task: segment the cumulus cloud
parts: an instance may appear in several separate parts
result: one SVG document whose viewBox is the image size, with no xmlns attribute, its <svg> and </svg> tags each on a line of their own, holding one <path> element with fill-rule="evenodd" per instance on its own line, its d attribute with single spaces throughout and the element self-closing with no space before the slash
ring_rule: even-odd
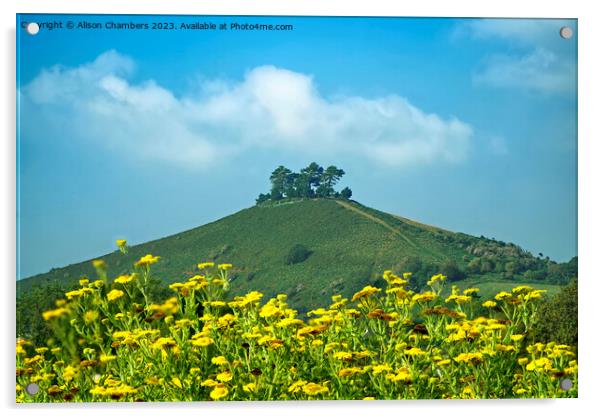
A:
<svg viewBox="0 0 602 417">
<path fill-rule="evenodd" d="M 474 74 L 474 81 L 478 84 L 483 84 L 505 88 L 518 88 L 531 91 L 550 93 L 574 93 L 576 86 L 576 57 L 574 50 L 575 39 L 565 40 L 558 36 L 561 26 L 569 26 L 576 32 L 575 22 L 552 19 L 478 19 L 461 24 L 456 33 L 471 36 L 476 39 L 502 41 L 510 52 L 494 53 L 485 57 L 481 66 Z"/>
<path fill-rule="evenodd" d="M 369 162 L 397 168 L 436 162 L 459 162 L 466 158 L 473 133 L 471 126 L 453 117 L 446 118 L 425 112 L 398 95 L 371 98 L 357 97 L 325 97 L 318 90 L 312 76 L 272 66 L 261 66 L 249 70 L 240 81 L 206 80 L 199 92 L 178 97 L 172 92 L 153 81 L 131 82 L 136 67 L 133 60 L 114 51 L 101 54 L 95 61 L 73 68 L 57 66 L 43 71 L 20 91 L 23 122 L 29 117 L 51 129 L 53 117 L 66 121 L 74 138 L 97 143 L 123 153 L 152 158 L 192 168 L 201 168 L 254 149 L 265 149 L 269 151 L 304 153 L 309 157 L 334 155 L 365 158 Z"/>
</svg>

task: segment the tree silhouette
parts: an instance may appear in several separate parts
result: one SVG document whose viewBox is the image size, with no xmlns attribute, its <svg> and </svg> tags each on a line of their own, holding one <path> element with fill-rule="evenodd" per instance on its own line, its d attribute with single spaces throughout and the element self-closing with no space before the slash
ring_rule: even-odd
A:
<svg viewBox="0 0 602 417">
<path fill-rule="evenodd" d="M 339 169 L 335 166 L 331 165 L 324 170 L 321 177 L 321 182 L 316 191 L 319 197 L 327 197 L 335 195 L 334 186 L 341 178 L 345 173 L 343 169 Z"/>
<path fill-rule="evenodd" d="M 272 184 L 271 195 L 271 200 L 278 200 L 282 199 L 284 195 L 285 185 L 288 175 L 292 173 L 289 169 L 281 165 L 273 171 L 270 177 L 270 180 Z"/>
<path fill-rule="evenodd" d="M 347 187 L 346 187 L 342 190 L 341 191 L 340 196 L 345 199 L 349 200 L 350 199 L 352 195 L 352 190 Z"/>
<path fill-rule="evenodd" d="M 301 170 L 301 176 L 304 176 L 305 186 L 305 193 L 304 197 L 315 197 L 315 191 L 320 185 L 321 178 L 324 171 L 322 167 L 315 162 L 313 162 L 305 168 Z"/>
</svg>

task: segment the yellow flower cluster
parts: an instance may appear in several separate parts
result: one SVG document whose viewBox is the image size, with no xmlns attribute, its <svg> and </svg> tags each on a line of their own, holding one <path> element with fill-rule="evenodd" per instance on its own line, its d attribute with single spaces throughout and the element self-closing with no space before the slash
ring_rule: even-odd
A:
<svg viewBox="0 0 602 417">
<path fill-rule="evenodd" d="M 66 401 L 182 401 L 332 399 L 482 398 L 517 397 L 576 397 L 578 367 L 574 348 L 566 345 L 533 341 L 530 331 L 542 292 L 524 285 L 498 293 L 493 300 L 475 301 L 478 288 L 444 290 L 445 276 L 435 275 L 428 281 L 429 289 L 416 293 L 407 288 L 410 273 L 399 276 L 385 270 L 382 288 L 368 285 L 351 296 L 351 301 L 337 293 L 328 308 L 315 308 L 302 316 L 288 305 L 286 295 L 280 294 L 262 303 L 263 293 L 256 291 L 231 296 L 227 293 L 231 264 L 198 263 L 202 275 L 195 275 L 184 282 L 169 285 L 175 295 L 165 300 L 151 300 L 146 285 L 150 280 L 150 266 L 160 258 L 148 254 L 135 263 L 135 273 L 92 282 L 83 277 L 79 289 L 66 293 L 66 300 L 59 300 L 55 309 L 44 312 L 43 317 L 56 332 L 49 345 L 36 347 L 23 338 L 17 340 L 17 401 L 61 402 Z M 24 387 L 34 380 L 41 389 L 35 397 L 27 395 Z M 568 392 L 558 389 L 562 378 L 570 378 L 574 385 Z"/>
<path fill-rule="evenodd" d="M 134 265 L 134 266 L 138 266 L 147 267 L 157 262 L 161 258 L 158 256 L 154 256 L 150 254 L 147 254 L 139 259 Z"/>
</svg>

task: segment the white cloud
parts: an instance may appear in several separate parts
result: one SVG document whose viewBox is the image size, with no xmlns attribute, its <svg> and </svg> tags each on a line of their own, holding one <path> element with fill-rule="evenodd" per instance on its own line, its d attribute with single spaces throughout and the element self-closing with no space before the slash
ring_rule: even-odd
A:
<svg viewBox="0 0 602 417">
<path fill-rule="evenodd" d="M 559 33 L 562 26 L 570 26 L 576 34 L 575 21 L 552 19 L 476 19 L 460 25 L 456 34 L 467 34 L 475 39 L 503 41 L 513 52 L 493 53 L 486 57 L 481 68 L 474 73 L 474 81 L 478 84 L 487 84 L 495 87 L 514 88 L 547 93 L 576 93 L 576 56 L 574 52 L 575 38 L 567 40 L 561 38 Z"/>
<path fill-rule="evenodd" d="M 119 152 L 175 163 L 190 168 L 201 168 L 253 149 L 302 153 L 309 157 L 333 155 L 365 158 L 373 163 L 383 164 L 396 168 L 436 162 L 459 162 L 466 158 L 472 135 L 472 127 L 453 117 L 447 119 L 420 110 L 402 97 L 396 95 L 374 98 L 352 97 L 327 98 L 319 93 L 311 76 L 271 66 L 256 67 L 247 72 L 242 81 L 208 80 L 197 93 L 179 97 L 152 80 L 136 83 L 130 82 L 135 66 L 132 60 L 112 50 L 77 68 L 54 67 L 43 71 L 20 91 L 22 103 L 22 122 L 27 123 L 28 117 L 51 130 L 53 117 L 68 121 L 63 127 L 75 138 L 99 143 Z"/>
<path fill-rule="evenodd" d="M 570 63 L 561 59 L 554 53 L 546 49 L 538 48 L 525 55 L 512 56 L 499 54 L 486 59 L 484 68 L 475 74 L 474 79 L 476 83 L 483 83 L 498 87 L 518 87 L 533 90 L 549 92 L 561 92 L 574 91 L 575 81 L 573 77 L 575 73 Z"/>
</svg>

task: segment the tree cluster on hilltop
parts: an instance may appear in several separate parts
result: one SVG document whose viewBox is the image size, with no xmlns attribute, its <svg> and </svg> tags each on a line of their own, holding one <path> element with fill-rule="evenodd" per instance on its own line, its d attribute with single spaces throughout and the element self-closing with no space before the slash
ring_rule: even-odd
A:
<svg viewBox="0 0 602 417">
<path fill-rule="evenodd" d="M 333 165 L 324 168 L 313 162 L 298 172 L 294 172 L 287 168 L 281 165 L 274 170 L 270 176 L 271 188 L 270 192 L 260 194 L 256 200 L 257 204 L 267 201 L 277 201 L 287 198 L 338 198 L 349 199 L 352 195 L 352 191 L 347 187 L 343 188 L 340 192 L 335 191 L 334 187 L 345 174 L 344 170 L 340 169 Z"/>
</svg>

